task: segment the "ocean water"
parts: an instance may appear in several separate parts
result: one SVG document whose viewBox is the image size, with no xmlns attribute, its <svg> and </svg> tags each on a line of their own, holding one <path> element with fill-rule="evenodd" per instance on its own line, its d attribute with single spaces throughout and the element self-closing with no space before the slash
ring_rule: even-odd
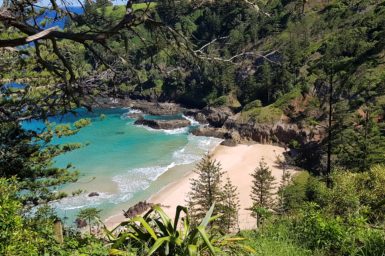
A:
<svg viewBox="0 0 385 256">
<path fill-rule="evenodd" d="M 127 113 L 138 111 L 129 109 L 99 109 L 92 113 L 88 113 L 80 110 L 77 116 L 69 115 L 53 118 L 50 122 L 63 123 L 72 122 L 82 117 L 92 118 L 92 124 L 82 129 L 79 133 L 73 136 L 58 139 L 54 139 L 53 143 L 81 142 L 86 146 L 55 158 L 55 165 L 63 167 L 70 163 L 81 173 L 78 182 L 58 188 L 69 193 L 80 188 L 87 191 L 77 196 L 71 196 L 52 204 L 60 217 L 67 217 L 72 222 L 80 209 L 87 207 L 95 207 L 102 210 L 102 216 L 106 217 L 127 208 L 140 200 L 144 200 L 161 189 L 170 182 L 181 177 L 193 168 L 194 163 L 200 160 L 203 155 L 220 143 L 220 139 L 194 136 L 188 132 L 199 124 L 192 119 L 192 127 L 170 130 L 155 130 L 147 127 L 133 125 L 135 120 L 128 117 Z M 44 129 L 44 124 L 39 121 L 33 121 L 23 124 L 26 129 Z M 161 119 L 175 119 L 188 118 L 181 115 L 174 116 L 146 116 L 146 118 Z M 91 192 L 98 192 L 100 196 L 92 197 L 87 195 Z M 100 118 L 101 114 L 105 115 L 105 118 Z"/>
</svg>

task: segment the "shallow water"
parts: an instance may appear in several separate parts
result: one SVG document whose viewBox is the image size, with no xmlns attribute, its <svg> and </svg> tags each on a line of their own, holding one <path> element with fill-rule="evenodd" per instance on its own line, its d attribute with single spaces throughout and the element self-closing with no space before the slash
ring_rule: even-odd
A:
<svg viewBox="0 0 385 256">
<path fill-rule="evenodd" d="M 152 194 L 157 192 L 174 179 L 178 179 L 193 168 L 192 164 L 200 159 L 205 153 L 219 144 L 220 139 L 192 136 L 188 131 L 194 127 L 171 130 L 156 130 L 146 127 L 133 125 L 134 119 L 128 118 L 126 114 L 134 110 L 126 109 L 100 109 L 91 114 L 80 111 L 80 115 L 76 117 L 68 115 L 50 120 L 56 122 L 72 122 L 81 117 L 88 117 L 92 119 L 92 124 L 80 130 L 78 134 L 68 137 L 54 140 L 53 143 L 79 142 L 88 145 L 84 147 L 60 156 L 55 159 L 55 165 L 64 167 L 71 162 L 81 173 L 79 181 L 59 189 L 69 192 L 79 189 L 84 189 L 88 191 L 76 197 L 69 197 L 51 205 L 58 210 L 59 217 L 67 217 L 71 223 L 79 210 L 86 207 L 96 207 L 102 209 L 102 216 L 108 216 L 115 212 L 125 209 L 139 200 L 145 200 Z M 45 126 L 39 121 L 35 121 L 24 124 L 27 129 L 38 129 Z M 166 117 L 148 116 L 145 118 L 164 119 L 187 118 L 181 115 Z M 88 197 L 89 192 L 99 192 L 99 197 Z M 101 114 L 105 115 L 104 119 L 99 118 Z M 193 121 L 193 126 L 198 124 Z M 168 170 L 168 175 L 164 174 Z"/>
</svg>

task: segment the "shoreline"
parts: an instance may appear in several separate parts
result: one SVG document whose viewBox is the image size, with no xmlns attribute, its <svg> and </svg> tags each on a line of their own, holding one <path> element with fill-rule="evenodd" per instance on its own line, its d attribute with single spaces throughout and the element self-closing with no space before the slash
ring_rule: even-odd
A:
<svg viewBox="0 0 385 256">
<path fill-rule="evenodd" d="M 176 179 L 171 181 L 162 187 L 156 192 L 152 194 L 145 199 L 146 202 L 156 204 L 157 199 L 156 199 L 159 195 L 163 195 L 168 194 L 169 190 L 180 186 L 181 182 L 189 180 L 194 173 L 193 170 L 195 166 L 200 160 L 189 164 L 184 164 L 175 166 L 169 169 L 157 178 L 153 183 L 159 182 L 162 178 L 162 176 L 172 175 L 172 174 L 178 167 L 182 167 L 184 166 L 190 170 L 184 171 L 185 173 Z M 119 213 L 115 213 L 105 218 L 104 218 L 103 222 L 108 229 L 115 228 L 117 225 L 126 220 L 126 219 L 123 215 L 123 209 L 120 209 Z M 162 208 L 170 217 L 174 217 L 176 207 L 177 206 L 173 207 L 162 204 Z M 206 153 L 212 155 L 220 145 L 220 142 L 218 145 L 211 149 Z M 172 214 L 169 213 L 172 212 Z M 177 170 L 180 171 L 182 170 Z"/>
<path fill-rule="evenodd" d="M 219 161 L 224 172 L 223 180 L 229 177 L 232 182 L 238 189 L 240 202 L 239 217 L 239 225 L 240 229 L 250 229 L 255 228 L 256 220 L 251 216 L 251 212 L 247 210 L 252 204 L 250 197 L 252 180 L 250 175 L 258 165 L 262 157 L 269 167 L 275 179 L 275 185 L 279 184 L 282 175 L 282 171 L 276 163 L 276 158 L 281 155 L 286 150 L 282 147 L 263 144 L 240 144 L 233 147 L 219 145 L 213 149 L 208 153 L 217 161 Z M 190 179 L 198 176 L 192 170 L 176 180 L 171 182 L 149 197 L 146 202 L 162 205 L 162 208 L 172 219 L 175 214 L 175 210 L 178 205 L 184 205 L 187 193 L 190 191 Z M 121 222 L 126 220 L 122 213 L 112 215 L 104 220 L 105 225 L 110 229 L 115 227 Z M 296 169 L 288 168 L 287 171 L 294 173 Z"/>
</svg>

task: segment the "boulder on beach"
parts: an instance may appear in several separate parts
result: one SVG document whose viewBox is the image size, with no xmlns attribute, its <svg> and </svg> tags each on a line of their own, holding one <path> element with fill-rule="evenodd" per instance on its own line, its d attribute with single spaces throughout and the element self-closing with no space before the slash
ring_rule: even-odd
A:
<svg viewBox="0 0 385 256">
<path fill-rule="evenodd" d="M 231 147 L 233 147 L 237 146 L 237 142 L 235 140 L 229 139 L 225 139 L 227 140 L 222 141 L 220 145 Z"/>
<path fill-rule="evenodd" d="M 134 124 L 137 125 L 143 125 L 148 126 L 154 129 L 162 129 L 169 130 L 174 129 L 187 127 L 191 125 L 191 122 L 187 120 L 183 119 L 171 120 L 155 120 L 141 119 L 137 119 Z"/>
<path fill-rule="evenodd" d="M 228 139 L 230 138 L 230 134 L 228 130 L 220 128 L 206 127 L 199 127 L 191 132 L 193 133 L 191 134 L 198 136 L 214 137 L 224 139 Z"/>
<path fill-rule="evenodd" d="M 91 197 L 99 196 L 99 193 L 97 192 L 91 192 L 91 194 L 90 192 L 88 196 Z"/>
<path fill-rule="evenodd" d="M 87 224 L 86 220 L 80 218 L 76 218 L 75 223 L 78 229 L 79 229 L 83 228 L 87 226 Z"/>
<path fill-rule="evenodd" d="M 136 216 L 141 214 L 146 211 L 151 207 L 154 205 L 152 203 L 148 203 L 145 201 L 141 201 L 131 207 L 126 211 L 123 210 L 123 215 L 127 218 L 132 218 Z"/>
</svg>

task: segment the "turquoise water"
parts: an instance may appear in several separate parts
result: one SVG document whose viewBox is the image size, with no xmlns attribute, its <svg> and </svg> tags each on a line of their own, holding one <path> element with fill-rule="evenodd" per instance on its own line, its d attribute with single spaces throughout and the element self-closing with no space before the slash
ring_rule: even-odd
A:
<svg viewBox="0 0 385 256">
<path fill-rule="evenodd" d="M 200 159 L 206 152 L 216 146 L 220 141 L 214 138 L 197 137 L 188 133 L 193 127 L 171 130 L 154 130 L 146 127 L 133 125 L 135 119 L 127 118 L 126 114 L 134 111 L 129 109 L 98 109 L 93 114 L 81 112 L 79 116 L 67 116 L 60 118 L 56 118 L 50 121 L 66 123 L 75 121 L 81 117 L 88 117 L 92 119 L 92 124 L 82 129 L 79 133 L 73 136 L 54 140 L 53 143 L 79 142 L 88 145 L 84 147 L 60 156 L 55 159 L 55 166 L 66 166 L 71 162 L 81 173 L 79 181 L 73 184 L 66 185 L 63 190 L 69 192 L 79 189 L 87 190 L 80 195 L 66 198 L 52 205 L 58 212 L 59 216 L 73 218 L 79 210 L 85 207 L 96 207 L 103 210 L 102 216 L 107 216 L 118 209 L 125 209 L 139 200 L 144 200 L 167 184 L 170 180 L 161 180 L 162 174 L 171 169 L 175 178 L 184 174 L 185 169 L 177 167 L 188 166 Z M 25 124 L 27 128 L 37 129 L 45 126 L 41 122 L 35 121 Z M 164 117 L 154 116 L 146 116 L 146 118 L 165 119 L 185 118 L 181 115 Z M 99 197 L 88 197 L 89 192 L 99 192 Z M 105 115 L 104 119 L 99 118 L 101 114 Z"/>
</svg>

